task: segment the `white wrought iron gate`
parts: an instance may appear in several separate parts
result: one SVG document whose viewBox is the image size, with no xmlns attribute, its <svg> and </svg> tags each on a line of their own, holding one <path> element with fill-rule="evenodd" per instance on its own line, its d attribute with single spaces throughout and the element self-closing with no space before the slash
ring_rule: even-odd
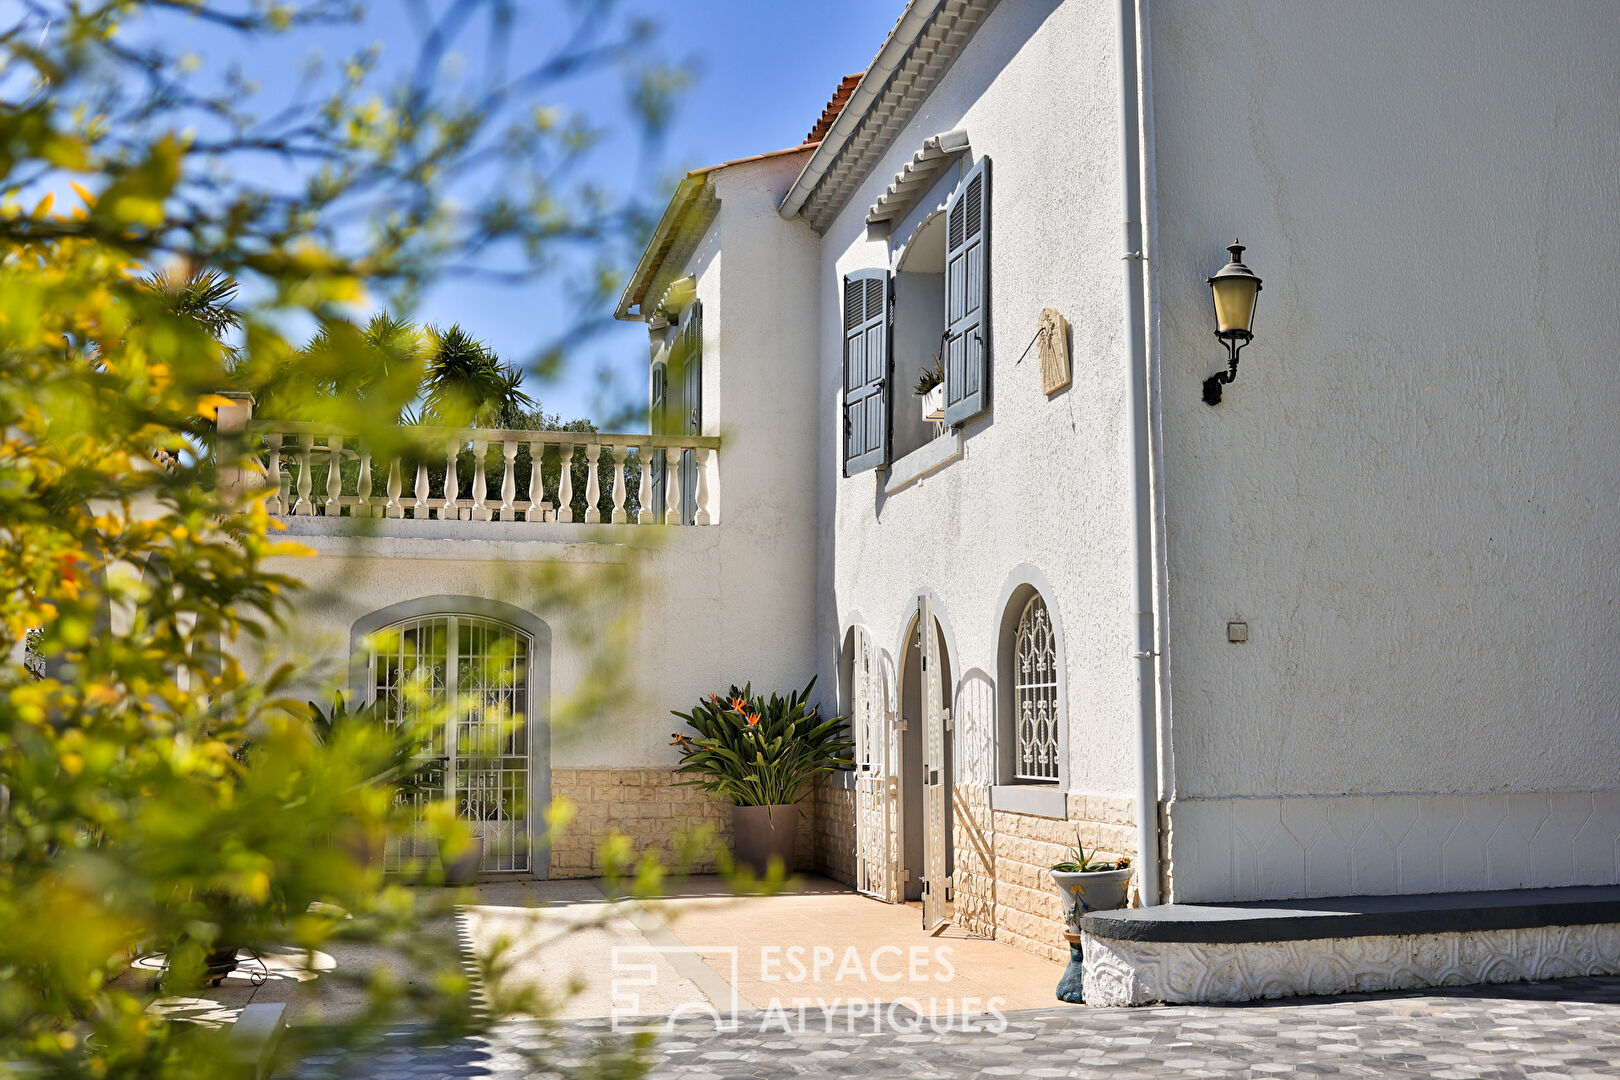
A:
<svg viewBox="0 0 1620 1080">
<path fill-rule="evenodd" d="M 901 903 L 904 874 L 901 864 L 902 810 L 899 787 L 898 711 L 895 707 L 887 664 L 865 627 L 855 629 L 852 689 L 856 763 L 855 786 L 856 814 L 856 883 L 859 891 L 887 903 Z"/>
<path fill-rule="evenodd" d="M 923 868 L 922 897 L 924 930 L 932 932 L 948 919 L 948 901 L 951 882 L 947 862 L 947 813 L 950 791 L 946 743 L 949 716 L 943 702 L 942 669 L 937 635 L 929 597 L 919 598 L 917 627 L 921 640 L 922 673 L 923 774 Z"/>
</svg>

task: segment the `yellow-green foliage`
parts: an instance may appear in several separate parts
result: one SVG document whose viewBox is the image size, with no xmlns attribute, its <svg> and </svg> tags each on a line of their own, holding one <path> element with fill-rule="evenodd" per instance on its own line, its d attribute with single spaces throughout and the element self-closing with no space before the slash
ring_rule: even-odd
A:
<svg viewBox="0 0 1620 1080">
<path fill-rule="evenodd" d="M 414 990 L 378 976 L 367 1021 L 408 997 L 416 1015 L 464 1024 L 471 1014 L 451 935 L 415 936 L 420 901 L 366 857 L 397 828 L 400 742 L 421 734 L 356 723 L 319 739 L 304 705 L 285 696 L 293 672 L 247 673 L 239 659 L 283 616 L 295 582 L 266 568 L 269 558 L 296 554 L 258 497 L 214 485 L 216 471 L 257 465 L 258 446 L 214 437 L 223 388 L 309 394 L 303 414 L 343 424 L 385 454 L 403 438 L 394 425 L 417 386 L 416 376 L 374 379 L 364 397 L 316 392 L 366 348 L 349 326 L 358 302 L 385 300 L 406 311 L 413 292 L 464 253 L 509 239 L 538 258 L 546 238 L 601 224 L 553 186 L 560 159 L 576 151 L 567 126 L 490 131 L 478 101 L 412 95 L 411 64 L 390 84 L 366 54 L 335 66 L 302 114 L 264 123 L 244 112 L 248 88 L 233 79 L 193 82 L 194 60 L 165 50 L 187 25 L 252 42 L 342 16 L 348 4 L 90 2 L 23 6 L 0 38 L 8 90 L 0 107 L 0 581 L 0 614 L 12 660 L 0 666 L 0 1077 L 24 1061 L 33 1075 L 160 1078 L 213 1075 L 223 1067 L 213 1031 L 157 1019 L 149 979 L 116 979 L 137 954 L 165 952 L 172 964 L 165 992 L 183 996 L 198 987 L 206 952 L 223 944 L 325 950 L 340 938 L 365 938 L 410 952 Z M 196 309 L 230 301 L 229 288 L 177 301 L 176 288 L 203 269 L 239 282 L 244 297 L 226 319 Z M 561 28 L 555 36 L 599 59 L 625 58 L 610 40 Z M 476 164 L 496 144 L 506 153 L 501 190 L 481 190 Z M 501 3 L 461 3 L 469 37 L 482 41 L 479 18 L 500 22 Z M 327 328 L 322 350 L 297 350 L 282 334 L 291 325 Z M 486 73 L 485 89 L 539 85 L 517 70 Z M 265 176 L 266 145 L 287 167 Z M 448 833 L 455 825 L 443 807 L 431 816 Z"/>
</svg>

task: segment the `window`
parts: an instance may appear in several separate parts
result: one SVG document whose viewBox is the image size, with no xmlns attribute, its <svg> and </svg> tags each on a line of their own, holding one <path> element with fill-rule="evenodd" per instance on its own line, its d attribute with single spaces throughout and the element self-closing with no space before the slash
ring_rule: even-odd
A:
<svg viewBox="0 0 1620 1080">
<path fill-rule="evenodd" d="M 1058 661 L 1054 634 L 1045 603 L 1038 592 L 1025 603 L 1015 631 L 1013 647 L 1013 733 L 1014 781 L 1046 782 L 1059 780 L 1061 759 L 1060 708 L 1058 696 Z"/>
<path fill-rule="evenodd" d="M 914 409 L 912 390 L 917 368 L 929 367 L 937 354 L 945 375 L 944 425 L 958 427 L 989 409 L 990 397 L 989 258 L 990 228 L 990 158 L 982 157 L 952 190 L 941 215 L 924 218 L 899 255 L 894 275 L 882 267 L 855 271 L 842 278 L 843 454 L 845 476 L 880 466 L 921 445 L 933 433 Z"/>
<path fill-rule="evenodd" d="M 484 845 L 482 871 L 527 871 L 530 867 L 528 807 L 529 789 L 529 665 L 532 648 L 529 636 L 504 622 L 478 616 L 445 614 L 414 618 L 389 626 L 372 637 L 368 693 L 388 721 L 401 725 L 430 710 L 444 718 L 431 735 L 422 753 L 436 762 L 432 774 L 463 819 L 472 822 Z M 408 851 L 389 853 L 395 866 L 405 857 L 424 855 L 425 830 L 419 830 Z"/>
</svg>

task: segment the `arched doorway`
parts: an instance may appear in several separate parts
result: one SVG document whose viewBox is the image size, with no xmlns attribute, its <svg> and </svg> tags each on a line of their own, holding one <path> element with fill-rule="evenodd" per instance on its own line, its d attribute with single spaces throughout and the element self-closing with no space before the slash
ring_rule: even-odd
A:
<svg viewBox="0 0 1620 1080">
<path fill-rule="evenodd" d="M 481 872 L 547 875 L 546 851 L 535 835 L 533 806 L 543 807 L 550 797 L 544 719 L 544 672 L 549 642 L 540 623 L 525 615 L 522 621 L 538 624 L 542 634 L 499 616 L 500 612 L 473 613 L 463 606 L 387 620 L 387 611 L 357 623 L 356 673 L 362 700 L 377 703 L 385 720 L 398 725 L 426 719 L 432 727 L 422 754 L 432 763 L 427 772 L 429 790 L 419 798 L 447 798 L 482 841 Z M 425 830 L 390 858 L 396 863 L 424 854 Z"/>
<path fill-rule="evenodd" d="M 950 720 L 952 676 L 945 632 L 928 595 L 922 595 L 905 635 L 900 668 L 900 785 L 903 863 L 913 869 L 905 881 L 904 899 L 922 901 L 924 929 L 932 930 L 950 919 L 951 882 L 954 862 L 951 786 L 954 752 Z"/>
</svg>

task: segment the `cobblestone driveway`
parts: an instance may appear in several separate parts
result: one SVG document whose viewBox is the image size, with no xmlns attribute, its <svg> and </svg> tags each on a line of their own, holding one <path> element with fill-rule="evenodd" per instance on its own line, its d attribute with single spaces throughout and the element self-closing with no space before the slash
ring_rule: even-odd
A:
<svg viewBox="0 0 1620 1080">
<path fill-rule="evenodd" d="M 810 1032 L 786 1035 L 778 1023 L 759 1030 L 765 1014 L 744 1016 L 738 1032 L 717 1034 L 712 1021 L 682 1020 L 658 1041 L 652 1077 L 668 1078 L 902 1077 L 914 1080 L 955 1080 L 972 1077 L 1105 1077 L 1114 1080 L 1172 1077 L 1490 1077 L 1565 1080 L 1620 1077 L 1620 978 L 1590 978 L 1541 983 L 1226 1006 L 1092 1010 L 1062 1007 L 1009 1014 L 1005 1032 L 931 1032 L 926 1025 L 914 1033 L 835 1015 L 830 1025 L 817 1013 Z M 533 1024 L 509 1024 L 493 1037 L 435 1049 L 408 1046 L 408 1032 L 397 1033 L 373 1054 L 346 1058 L 353 1071 L 336 1071 L 335 1064 L 310 1062 L 299 1075 L 307 1080 L 341 1075 L 390 1080 L 544 1077 L 524 1054 L 547 1044 Z M 564 1029 L 565 1056 L 586 1052 L 608 1029 L 607 1021 L 579 1021 Z M 901 1015 L 897 1027 L 905 1028 L 917 1018 Z"/>
</svg>

